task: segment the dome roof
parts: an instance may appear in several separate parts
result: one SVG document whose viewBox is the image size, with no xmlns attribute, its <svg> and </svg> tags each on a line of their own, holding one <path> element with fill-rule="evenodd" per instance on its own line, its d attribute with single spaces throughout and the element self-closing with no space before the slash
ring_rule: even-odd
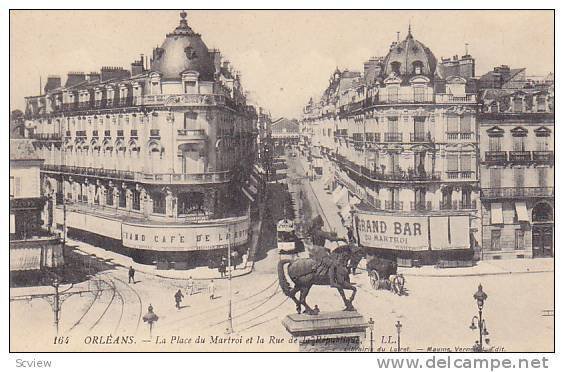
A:
<svg viewBox="0 0 564 372">
<path fill-rule="evenodd" d="M 198 71 L 200 80 L 213 81 L 214 72 L 215 68 L 207 47 L 201 38 L 201 35 L 194 32 L 188 25 L 186 18 L 186 12 L 180 12 L 181 19 L 179 25 L 172 33 L 167 34 L 166 38 L 161 47 L 155 49 L 153 59 L 151 66 L 151 70 L 161 72 L 164 79 L 180 79 L 182 73 L 187 70 Z"/>
<path fill-rule="evenodd" d="M 392 46 L 389 53 L 384 60 L 384 72 L 385 76 L 389 76 L 393 72 L 401 76 L 425 75 L 432 78 L 435 72 L 437 61 L 431 50 L 422 43 L 414 39 L 410 27 L 406 39 Z"/>
</svg>

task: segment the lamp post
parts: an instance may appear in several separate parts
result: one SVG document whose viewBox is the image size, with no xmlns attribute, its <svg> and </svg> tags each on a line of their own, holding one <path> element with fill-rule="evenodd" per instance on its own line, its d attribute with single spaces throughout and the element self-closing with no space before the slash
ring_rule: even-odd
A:
<svg viewBox="0 0 564 372">
<path fill-rule="evenodd" d="M 397 351 L 400 352 L 401 348 L 401 341 L 400 337 L 402 325 L 400 321 L 398 320 L 395 325 L 397 332 Z"/>
<path fill-rule="evenodd" d="M 55 279 L 52 284 L 54 288 L 54 295 L 53 302 L 52 306 L 54 315 L 54 323 L 56 334 L 57 336 L 59 333 L 59 322 L 60 306 L 59 287 L 59 283 L 58 279 Z"/>
<path fill-rule="evenodd" d="M 483 337 L 489 335 L 489 332 L 487 331 L 485 319 L 483 319 L 482 311 L 487 295 L 483 290 L 482 284 L 479 284 L 477 292 L 473 296 L 477 303 L 478 309 L 478 316 L 474 316 L 471 322 L 470 329 L 475 330 L 477 327 L 479 331 L 479 338 L 478 342 L 476 346 L 477 352 L 483 352 Z M 486 339 L 486 343 L 489 343 L 489 339 Z M 477 326 L 475 325 L 477 321 Z"/>
<path fill-rule="evenodd" d="M 229 297 L 228 302 L 228 326 L 225 333 L 229 334 L 233 333 L 232 309 L 232 295 L 231 282 L 232 278 L 231 255 L 231 230 L 229 224 L 227 228 L 228 234 L 228 267 L 229 271 L 228 275 L 228 293 Z"/>
<path fill-rule="evenodd" d="M 373 352 L 373 340 L 374 342 L 373 336 L 373 332 L 375 323 L 372 317 L 371 317 L 368 322 L 368 323 L 370 330 L 370 352 Z"/>
<path fill-rule="evenodd" d="M 154 313 L 153 308 L 151 303 L 148 308 L 148 313 L 143 316 L 143 321 L 149 324 L 150 339 L 152 339 L 152 333 L 153 323 L 154 323 L 158 320 L 158 316 Z"/>
</svg>

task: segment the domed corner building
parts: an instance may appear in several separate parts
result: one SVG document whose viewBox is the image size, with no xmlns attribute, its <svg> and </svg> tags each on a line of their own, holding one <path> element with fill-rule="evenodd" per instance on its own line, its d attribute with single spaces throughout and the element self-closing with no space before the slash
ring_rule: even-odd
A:
<svg viewBox="0 0 564 372">
<path fill-rule="evenodd" d="M 227 253 L 228 246 L 242 254 L 249 249 L 250 213 L 253 209 L 260 175 L 252 174 L 256 148 L 256 110 L 247 104 L 239 76 L 221 56 L 219 50 L 209 50 L 201 38 L 188 24 L 186 12 L 181 12 L 179 24 L 154 51 L 148 62 L 143 56 L 131 63 L 131 70 L 120 67 L 102 67 L 101 72 L 69 72 L 64 85 L 60 76 L 50 76 L 40 96 L 26 97 L 26 127 L 33 129 L 35 145 L 46 160 L 41 170 L 42 189 L 48 200 L 44 209 L 46 229 L 62 230 L 66 223 L 68 235 L 130 256 L 137 262 L 178 269 L 215 264 Z"/>
<path fill-rule="evenodd" d="M 473 58 L 469 55 L 438 60 L 427 46 L 415 38 L 410 28 L 404 40 L 392 42 L 384 57 L 372 57 L 364 63 L 364 72 L 333 74 L 330 80 L 330 97 L 324 97 L 320 102 L 311 102 L 306 106 L 301 124 L 312 137 L 313 152 L 322 154 L 324 158 L 323 182 L 333 193 L 334 201 L 339 205 L 344 224 L 352 227 L 360 244 L 366 248 L 368 253 L 396 259 L 403 265 L 438 263 L 445 266 L 471 264 L 472 257 L 477 257 L 481 232 L 477 219 L 480 195 L 478 173 L 479 156 L 476 117 L 477 105 Z"/>
</svg>

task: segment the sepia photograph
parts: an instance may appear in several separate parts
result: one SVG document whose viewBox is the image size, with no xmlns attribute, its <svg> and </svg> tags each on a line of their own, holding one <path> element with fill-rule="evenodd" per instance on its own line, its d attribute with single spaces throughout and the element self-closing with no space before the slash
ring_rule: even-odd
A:
<svg viewBox="0 0 564 372">
<path fill-rule="evenodd" d="M 442 353 L 500 353 L 555 353 L 555 10 L 9 10 L 9 212 L 9 349 L 10 353 L 79 352 L 283 352 Z"/>
</svg>

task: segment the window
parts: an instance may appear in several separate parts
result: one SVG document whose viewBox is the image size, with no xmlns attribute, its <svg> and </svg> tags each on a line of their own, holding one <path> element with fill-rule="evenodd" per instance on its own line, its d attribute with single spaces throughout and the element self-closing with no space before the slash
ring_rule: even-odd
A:
<svg viewBox="0 0 564 372">
<path fill-rule="evenodd" d="M 500 188 L 501 186 L 501 170 L 503 169 L 497 168 L 491 168 L 490 171 L 490 187 L 493 188 Z"/>
<path fill-rule="evenodd" d="M 447 171 L 454 172 L 458 171 L 458 155 L 456 154 L 447 154 Z"/>
<path fill-rule="evenodd" d="M 501 137 L 496 137 L 489 137 L 489 151 L 492 151 L 497 152 L 501 151 Z"/>
<path fill-rule="evenodd" d="M 457 133 L 458 131 L 458 116 L 450 115 L 448 115 L 447 118 L 447 133 Z"/>
<path fill-rule="evenodd" d="M 518 151 L 520 152 L 525 151 L 525 137 L 521 136 L 517 136 L 519 137 L 513 137 L 513 151 Z"/>
<path fill-rule="evenodd" d="M 399 90 L 398 87 L 392 86 L 394 87 L 387 87 L 388 97 L 389 102 L 397 102 L 398 100 L 398 94 Z"/>
<path fill-rule="evenodd" d="M 184 84 L 184 92 L 187 93 L 196 93 L 195 89 L 196 85 L 196 81 L 185 81 Z"/>
<path fill-rule="evenodd" d="M 460 157 L 460 170 L 463 171 L 472 171 L 471 160 L 471 155 L 469 154 L 461 154 Z"/>
<path fill-rule="evenodd" d="M 119 207 L 122 208 L 126 208 L 126 190 L 121 189 L 119 193 Z"/>
<path fill-rule="evenodd" d="M 467 187 L 463 187 L 461 191 L 462 197 L 461 204 L 461 208 L 464 209 L 470 209 L 471 207 L 471 196 L 472 192 L 471 188 Z"/>
<path fill-rule="evenodd" d="M 132 209 L 135 210 L 140 210 L 140 192 L 136 190 L 133 190 L 132 193 Z"/>
<path fill-rule="evenodd" d="M 401 63 L 396 61 L 394 62 L 392 62 L 391 65 L 392 72 L 396 74 L 396 75 L 400 75 Z"/>
<path fill-rule="evenodd" d="M 548 168 L 541 167 L 536 169 L 539 171 L 538 172 L 538 183 L 539 187 L 547 187 L 548 174 L 547 169 Z"/>
<path fill-rule="evenodd" d="M 388 117 L 388 132 L 393 133 L 398 133 L 398 117 Z"/>
<path fill-rule="evenodd" d="M 542 96 L 537 96 L 537 100 L 536 98 L 537 104 L 537 110 L 538 112 L 542 112 L 546 111 L 546 98 Z"/>
<path fill-rule="evenodd" d="M 417 102 L 424 102 L 425 100 L 425 87 L 421 86 L 418 86 L 414 87 L 414 101 Z"/>
<path fill-rule="evenodd" d="M 514 183 L 515 187 L 520 188 L 524 187 L 524 169 L 522 168 L 514 168 Z"/>
<path fill-rule="evenodd" d="M 165 214 L 166 212 L 166 198 L 164 194 L 160 193 L 156 193 L 153 197 L 153 213 L 161 214 Z"/>
<path fill-rule="evenodd" d="M 497 251 L 501 250 L 501 231 L 499 230 L 492 230 L 491 233 L 491 250 Z"/>
<path fill-rule="evenodd" d="M 185 192 L 183 193 L 179 193 L 178 198 L 178 214 L 200 213 L 204 212 L 203 208 L 204 204 L 204 194 L 199 192 Z"/>
<path fill-rule="evenodd" d="M 515 97 L 513 101 L 514 105 L 514 110 L 512 111 L 517 113 L 519 112 L 523 112 L 523 98 L 519 97 Z"/>
<path fill-rule="evenodd" d="M 537 137 L 537 150 L 540 151 L 550 151 L 550 146 L 549 141 L 550 137 Z"/>
<path fill-rule="evenodd" d="M 420 209 L 424 210 L 425 209 L 426 199 L 426 192 L 427 192 L 426 188 L 416 188 L 415 191 L 415 209 L 422 210 Z"/>
<path fill-rule="evenodd" d="M 390 174 L 394 174 L 399 173 L 399 154 L 397 153 L 390 153 L 389 156 L 389 162 L 390 166 L 389 171 Z"/>
<path fill-rule="evenodd" d="M 518 250 L 522 250 L 525 248 L 524 235 L 524 230 L 520 229 L 516 229 L 515 232 L 515 249 Z"/>
<path fill-rule="evenodd" d="M 420 61 L 416 61 L 412 63 L 413 67 L 413 74 L 418 75 L 422 74 L 423 72 L 423 63 Z"/>
<path fill-rule="evenodd" d="M 114 191 L 113 187 L 109 187 L 106 192 L 106 205 L 111 206 L 113 206 L 114 192 Z"/>
<path fill-rule="evenodd" d="M 184 129 L 196 129 L 196 125 L 198 114 L 195 112 L 185 112 L 184 117 Z"/>
<path fill-rule="evenodd" d="M 473 133 L 471 121 L 471 116 L 469 115 L 463 115 L 460 119 L 460 132 L 463 133 Z"/>
</svg>

